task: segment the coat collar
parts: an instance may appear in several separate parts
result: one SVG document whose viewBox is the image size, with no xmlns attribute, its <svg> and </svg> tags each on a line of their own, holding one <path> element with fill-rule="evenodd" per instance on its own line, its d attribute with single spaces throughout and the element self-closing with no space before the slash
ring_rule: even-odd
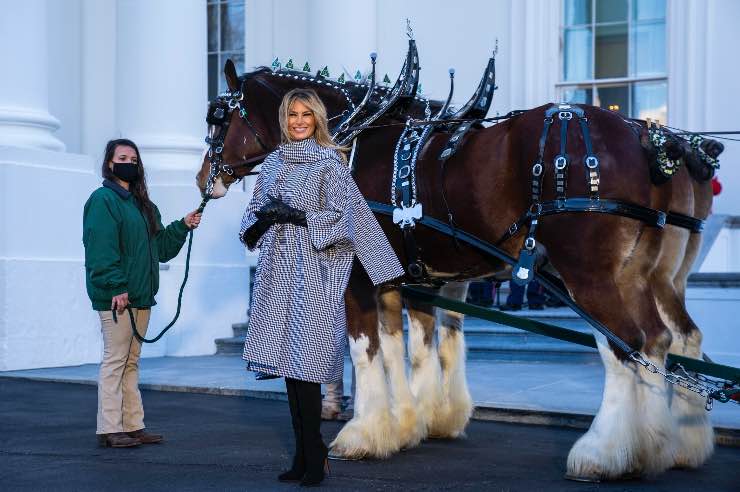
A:
<svg viewBox="0 0 740 492">
<path fill-rule="evenodd" d="M 108 179 L 104 179 L 102 185 L 116 192 L 120 197 L 124 199 L 128 199 L 132 195 L 130 191 L 127 190 L 114 181 Z"/>
<path fill-rule="evenodd" d="M 307 138 L 307 139 L 285 143 L 279 146 L 279 151 L 281 156 L 286 162 L 299 163 L 309 163 L 332 158 L 337 159 L 338 157 L 335 150 L 319 145 L 314 138 Z"/>
</svg>

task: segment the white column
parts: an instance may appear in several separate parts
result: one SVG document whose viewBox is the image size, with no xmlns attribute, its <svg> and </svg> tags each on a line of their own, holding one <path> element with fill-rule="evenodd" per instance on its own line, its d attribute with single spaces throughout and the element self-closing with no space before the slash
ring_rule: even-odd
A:
<svg viewBox="0 0 740 492">
<path fill-rule="evenodd" d="M 118 125 L 122 135 L 135 141 L 140 147 L 143 160 L 151 176 L 172 171 L 193 171 L 193 176 L 199 165 L 204 144 L 207 95 L 207 17 L 205 0 L 120 0 L 117 9 L 117 52 L 116 69 Z"/>
<path fill-rule="evenodd" d="M 13 5 L 4 5 L 0 17 L 0 62 L 3 71 L 0 77 L 0 146 L 13 146 L 62 151 L 66 150 L 64 144 L 52 134 L 60 125 L 58 120 L 48 113 L 48 88 L 47 9 L 46 0 L 25 0 L 21 2 L 9 2 Z"/>
<path fill-rule="evenodd" d="M 504 66 L 502 71 L 509 70 L 509 82 L 511 89 L 511 105 L 513 109 L 527 109 L 551 102 L 555 102 L 556 94 L 555 86 L 559 72 L 559 36 L 560 2 L 541 0 L 526 0 L 513 3 L 511 11 L 511 33 L 509 47 L 511 51 L 510 66 Z M 504 78 L 507 74 L 499 72 Z"/>
<path fill-rule="evenodd" d="M 369 69 L 371 65 L 369 57 L 370 52 L 377 51 L 376 22 L 377 4 L 375 0 L 367 0 L 360 2 L 347 2 L 343 0 L 315 0 L 309 13 L 308 25 L 315 26 L 310 30 L 309 59 L 313 73 L 327 65 L 333 78 L 338 77 L 346 67 L 350 78 L 358 67 L 364 71 Z"/>
</svg>

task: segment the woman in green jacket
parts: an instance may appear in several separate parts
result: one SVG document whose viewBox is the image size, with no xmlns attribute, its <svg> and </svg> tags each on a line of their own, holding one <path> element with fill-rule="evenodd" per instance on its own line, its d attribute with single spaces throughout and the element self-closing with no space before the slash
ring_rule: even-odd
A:
<svg viewBox="0 0 740 492">
<path fill-rule="evenodd" d="M 125 139 L 108 141 L 102 166 L 103 185 L 93 192 L 84 207 L 83 224 L 83 241 L 85 249 L 86 287 L 94 309 L 100 315 L 103 340 L 103 354 L 100 367 L 98 387 L 97 435 L 100 446 L 125 447 L 161 442 L 163 436 L 145 432 L 143 407 L 138 386 L 138 367 L 141 345 L 134 337 L 128 316 L 118 316 L 116 323 L 113 318 L 113 309 L 122 315 L 127 305 L 132 308 L 137 329 L 142 336 L 146 333 L 151 309 L 156 303 L 154 299 L 159 284 L 159 263 L 168 261 L 176 256 L 182 248 L 189 230 L 198 227 L 202 216 L 195 211 L 163 228 L 158 208 L 149 200 L 143 166 L 138 148 L 132 141 Z"/>
</svg>

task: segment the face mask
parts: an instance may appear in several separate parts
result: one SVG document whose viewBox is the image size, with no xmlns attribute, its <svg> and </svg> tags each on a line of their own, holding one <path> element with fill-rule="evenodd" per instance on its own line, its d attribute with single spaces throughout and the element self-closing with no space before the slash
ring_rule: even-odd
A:
<svg viewBox="0 0 740 492">
<path fill-rule="evenodd" d="M 129 163 L 119 163 L 113 162 L 113 174 L 120 179 L 125 182 L 130 183 L 135 183 L 138 179 L 138 173 L 137 164 Z"/>
</svg>

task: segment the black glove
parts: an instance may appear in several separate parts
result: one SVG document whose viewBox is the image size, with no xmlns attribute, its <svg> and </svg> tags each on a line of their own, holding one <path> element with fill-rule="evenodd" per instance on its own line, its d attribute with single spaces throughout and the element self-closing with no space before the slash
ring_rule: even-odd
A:
<svg viewBox="0 0 740 492">
<path fill-rule="evenodd" d="M 269 228 L 273 223 L 260 219 L 256 222 L 245 231 L 242 236 L 242 242 L 246 244 L 250 249 L 254 248 L 259 240 L 262 236 Z"/>
<path fill-rule="evenodd" d="M 306 215 L 304 211 L 297 209 L 286 204 L 281 200 L 268 195 L 270 201 L 262 207 L 259 211 L 255 212 L 255 215 L 258 219 L 267 221 L 271 224 L 278 223 L 290 223 L 301 226 L 307 226 Z"/>
</svg>

